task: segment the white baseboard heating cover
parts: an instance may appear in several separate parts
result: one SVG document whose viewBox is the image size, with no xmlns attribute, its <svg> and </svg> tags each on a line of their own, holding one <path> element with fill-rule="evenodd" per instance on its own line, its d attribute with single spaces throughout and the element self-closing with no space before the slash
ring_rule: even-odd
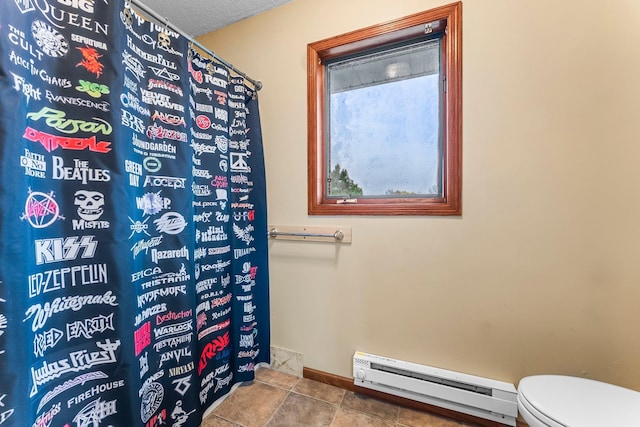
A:
<svg viewBox="0 0 640 427">
<path fill-rule="evenodd" d="M 356 351 L 353 358 L 353 373 L 355 385 L 398 396 L 509 425 L 516 426 L 517 408 L 517 392 L 513 384 L 417 364 Z"/>
</svg>

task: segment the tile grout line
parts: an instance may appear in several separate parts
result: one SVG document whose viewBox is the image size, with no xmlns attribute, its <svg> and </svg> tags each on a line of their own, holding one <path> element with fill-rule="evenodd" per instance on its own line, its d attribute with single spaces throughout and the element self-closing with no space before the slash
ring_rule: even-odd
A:
<svg viewBox="0 0 640 427">
<path fill-rule="evenodd" d="M 339 403 L 334 402 L 327 400 L 314 396 L 297 391 L 296 391 L 292 389 L 291 392 L 300 396 L 301 396 L 319 401 L 325 403 L 336 406 L 340 406 L 344 397 L 341 399 Z"/>
<path fill-rule="evenodd" d="M 342 397 L 337 405 L 337 408 L 333 418 L 329 426 L 329 427 L 333 426 L 334 423 L 339 411 L 340 411 L 342 407 L 342 403 L 343 403 L 347 393 L 346 392 L 343 392 Z"/>
<path fill-rule="evenodd" d="M 288 390 L 273 384 L 266 383 L 262 382 L 265 384 L 276 388 L 279 388 L 286 391 L 287 392 L 280 403 L 272 414 L 267 420 L 261 427 L 263 427 L 269 424 L 269 423 L 273 418 L 289 396 L 294 387 L 297 385 L 300 380 L 300 377 L 293 386 L 289 389 Z"/>
<path fill-rule="evenodd" d="M 335 411 L 330 424 L 329 423 L 329 427 L 332 425 L 337 415 L 337 413 L 341 406 L 342 401 L 344 398 L 344 394 L 339 403 L 336 403 L 303 393 L 295 391 L 294 389 L 291 389 L 290 393 L 292 393 L 305 398 L 311 399 L 318 402 L 327 404 L 331 406 L 336 407 L 336 411 Z"/>
<path fill-rule="evenodd" d="M 354 408 L 350 407 L 345 407 L 344 409 L 355 412 L 363 414 L 383 421 L 387 421 L 396 424 L 398 424 L 399 413 L 399 409 L 396 413 L 395 421 L 391 420 L 379 415 L 364 411 L 364 410 Z M 393 405 L 398 409 L 400 408 L 396 405 Z M 340 407 L 342 407 L 342 403 L 341 402 Z M 346 398 L 346 394 L 345 392 L 345 396 Z M 353 393 L 356 394 L 358 393 Z"/>
<path fill-rule="evenodd" d="M 219 418 L 224 420 L 236 426 L 245 427 L 247 427 L 242 424 L 236 421 L 231 420 L 213 413 L 206 418 Z M 203 423 L 205 419 L 203 419 L 201 423 L 202 424 Z"/>
<path fill-rule="evenodd" d="M 287 390 L 287 394 L 281 403 L 263 427 L 267 425 L 273 418 L 284 402 L 292 393 L 305 398 L 311 399 L 318 402 L 327 404 L 335 407 L 336 409 L 332 418 L 331 423 L 327 426 L 329 427 L 333 424 L 346 394 L 347 393 L 343 393 L 338 404 L 330 401 L 306 394 L 300 392 L 295 390 L 296 387 L 300 382 L 303 378 L 301 376 L 291 388 Z M 279 386 L 269 383 L 264 383 L 271 386 L 277 387 Z"/>
<path fill-rule="evenodd" d="M 276 414 L 280 408 L 284 403 L 288 397 L 290 393 L 290 391 L 287 391 L 286 395 L 285 395 L 280 403 L 269 418 L 267 420 L 261 427 L 266 427 Z"/>
</svg>

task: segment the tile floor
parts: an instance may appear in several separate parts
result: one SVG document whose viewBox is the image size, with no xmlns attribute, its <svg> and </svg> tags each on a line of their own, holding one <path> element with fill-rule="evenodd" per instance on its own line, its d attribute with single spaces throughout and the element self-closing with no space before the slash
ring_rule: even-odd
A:
<svg viewBox="0 0 640 427">
<path fill-rule="evenodd" d="M 265 368 L 256 370 L 256 380 L 250 385 L 239 387 L 206 418 L 202 422 L 201 427 L 319 427 L 323 426 L 340 427 L 456 427 L 472 425 L 409 409 L 350 392 L 340 388 Z"/>
</svg>

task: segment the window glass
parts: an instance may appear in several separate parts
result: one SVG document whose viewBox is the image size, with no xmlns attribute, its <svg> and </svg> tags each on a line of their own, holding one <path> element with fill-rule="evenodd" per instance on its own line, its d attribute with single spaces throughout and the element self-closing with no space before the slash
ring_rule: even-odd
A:
<svg viewBox="0 0 640 427">
<path fill-rule="evenodd" d="M 327 138 L 327 182 L 326 189 L 328 197 L 442 197 L 441 169 L 442 165 L 440 100 L 440 42 L 435 39 L 327 63 L 328 130 L 325 134 Z"/>
</svg>

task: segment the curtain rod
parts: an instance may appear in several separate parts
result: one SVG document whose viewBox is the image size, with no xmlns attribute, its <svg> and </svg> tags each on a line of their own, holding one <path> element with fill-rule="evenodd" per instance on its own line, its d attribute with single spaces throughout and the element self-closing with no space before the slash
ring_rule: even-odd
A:
<svg viewBox="0 0 640 427">
<path fill-rule="evenodd" d="M 231 64 L 222 58 L 220 57 L 183 31 L 178 28 L 173 24 L 169 22 L 168 18 L 160 16 L 157 12 L 150 8 L 139 0 L 127 0 L 127 2 L 132 4 L 139 8 L 160 23 L 185 37 L 188 41 L 196 46 L 209 55 L 229 68 L 234 72 L 242 77 L 253 85 L 256 91 L 261 90 L 263 86 L 262 82 L 251 78 Z"/>
</svg>

